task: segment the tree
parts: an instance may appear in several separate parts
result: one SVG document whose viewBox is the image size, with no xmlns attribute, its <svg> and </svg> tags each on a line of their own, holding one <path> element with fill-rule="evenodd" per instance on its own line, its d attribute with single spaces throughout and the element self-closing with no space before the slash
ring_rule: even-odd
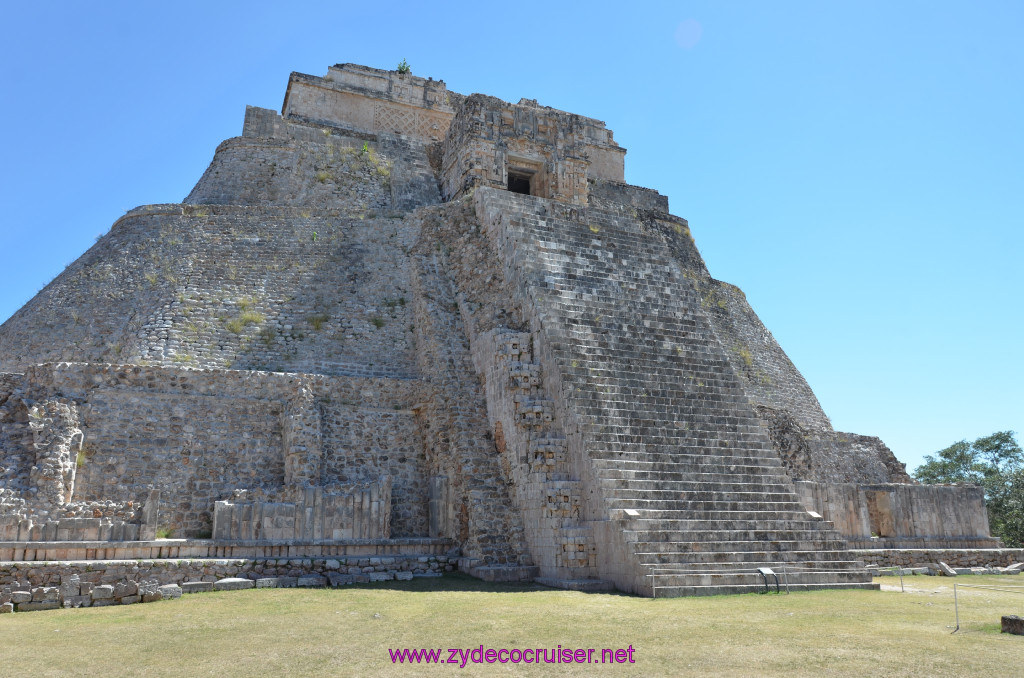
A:
<svg viewBox="0 0 1024 678">
<path fill-rule="evenodd" d="M 924 464 L 916 469 L 914 477 L 925 484 L 944 484 L 967 483 L 980 485 L 984 489 L 991 534 L 1000 538 L 1009 547 L 1024 547 L 1024 451 L 1017 442 L 1013 431 L 1002 431 L 976 440 L 972 443 L 962 440 L 938 452 L 935 456 L 927 454 Z"/>
</svg>

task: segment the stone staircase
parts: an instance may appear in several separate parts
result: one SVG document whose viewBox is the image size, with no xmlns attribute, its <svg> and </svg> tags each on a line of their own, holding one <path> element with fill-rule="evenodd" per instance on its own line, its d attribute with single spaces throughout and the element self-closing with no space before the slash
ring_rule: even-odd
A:
<svg viewBox="0 0 1024 678">
<path fill-rule="evenodd" d="M 519 285 L 540 321 L 544 339 L 561 375 L 567 410 L 578 417 L 586 459 L 600 499 L 590 505 L 595 518 L 603 515 L 620 526 L 626 562 L 606 568 L 619 587 L 654 596 L 702 595 L 764 590 L 764 579 L 756 568 L 769 566 L 787 579 L 790 589 L 837 588 L 872 588 L 871 579 L 830 524 L 807 513 L 761 426 L 702 310 L 702 298 L 661 237 L 647 230 L 630 214 L 592 209 L 566 208 L 535 198 L 489 191 L 477 197 L 493 236 L 519 264 Z"/>
</svg>

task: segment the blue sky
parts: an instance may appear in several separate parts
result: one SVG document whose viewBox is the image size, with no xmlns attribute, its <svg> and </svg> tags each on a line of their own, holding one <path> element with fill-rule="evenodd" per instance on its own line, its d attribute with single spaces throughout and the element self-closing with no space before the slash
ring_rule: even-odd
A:
<svg viewBox="0 0 1024 678">
<path fill-rule="evenodd" d="M 713 276 L 738 285 L 816 392 L 836 429 L 880 436 L 912 470 L 927 455 L 955 441 L 1007 429 L 1024 433 L 1022 310 L 1024 303 L 1024 4 L 1017 2 L 786 2 L 564 3 L 166 3 L 18 3 L 6 9 L 0 44 L 0 120 L 5 136 L 0 174 L 0 320 L 4 320 L 80 254 L 126 210 L 141 204 L 181 201 L 201 175 L 220 140 L 240 134 L 245 104 L 279 109 L 290 71 L 323 75 L 330 64 L 349 61 L 389 69 L 406 57 L 416 74 L 445 80 L 458 93 L 483 92 L 516 102 L 520 97 L 605 120 L 627 152 L 626 180 L 668 194 L 673 213 L 686 217 Z"/>
</svg>

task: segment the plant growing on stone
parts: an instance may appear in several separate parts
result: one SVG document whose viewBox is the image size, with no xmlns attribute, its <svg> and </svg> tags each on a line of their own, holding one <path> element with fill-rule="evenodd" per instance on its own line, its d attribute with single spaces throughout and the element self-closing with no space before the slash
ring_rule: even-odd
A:
<svg viewBox="0 0 1024 678">
<path fill-rule="evenodd" d="M 404 57 L 399 63 L 396 70 L 400 74 L 406 74 L 411 73 L 411 68 L 406 59 Z"/>
<path fill-rule="evenodd" d="M 315 331 L 320 331 L 325 323 L 329 320 L 329 316 L 324 313 L 318 313 L 313 315 L 308 316 L 307 320 Z"/>
</svg>

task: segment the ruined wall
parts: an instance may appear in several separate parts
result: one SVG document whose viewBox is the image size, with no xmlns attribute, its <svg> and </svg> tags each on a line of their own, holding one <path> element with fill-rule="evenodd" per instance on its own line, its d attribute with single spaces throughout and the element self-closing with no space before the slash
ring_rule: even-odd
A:
<svg viewBox="0 0 1024 678">
<path fill-rule="evenodd" d="M 32 363 L 62 360 L 213 367 L 370 376 L 409 376 L 414 373 L 413 336 L 408 306 L 408 260 L 405 254 L 417 233 L 397 219 L 357 219 L 326 210 L 314 214 L 296 207 L 154 206 L 130 212 L 84 256 L 74 263 L 0 328 L 0 370 L 16 369 Z"/>
<path fill-rule="evenodd" d="M 796 485 L 802 501 L 809 510 L 814 510 L 833 523 L 854 548 L 993 548 L 999 545 L 998 540 L 990 537 L 983 491 L 980 487 L 890 484 L 819 483 L 799 480 Z"/>
<path fill-rule="evenodd" d="M 542 577 L 553 579 L 593 578 L 596 574 L 593 536 L 581 517 L 582 490 L 577 473 L 570 466 L 561 418 L 556 417 L 541 364 L 533 354 L 532 334 L 520 330 L 527 326 L 517 296 L 505 279 L 500 259 L 486 237 L 471 200 L 437 209 L 435 218 L 425 220 L 420 242 L 433 250 L 433 257 L 451 285 L 459 316 L 467 337 L 474 366 L 486 398 L 488 435 L 493 437 L 495 457 L 515 510 L 521 517 L 530 554 Z"/>
<path fill-rule="evenodd" d="M 326 76 L 322 78 L 299 73 L 291 73 L 282 112 L 285 117 L 340 125 L 363 131 L 401 134 L 427 141 L 439 141 L 443 139 L 453 114 L 453 107 L 462 99 L 461 95 L 447 90 L 444 82 L 350 64 L 340 64 L 330 68 Z"/>
<path fill-rule="evenodd" d="M 831 425 L 808 384 L 754 312 L 740 288 L 709 278 L 701 278 L 699 282 L 701 304 L 722 344 L 728 349 L 731 364 L 744 381 L 744 389 L 754 403 L 784 412 L 800 426 L 812 432 L 831 430 Z"/>
<path fill-rule="evenodd" d="M 78 402 L 84 439 L 82 459 L 77 469 L 76 498 L 82 501 L 143 501 L 152 486 L 162 490 L 160 527 L 188 537 L 210 533 L 214 502 L 230 498 L 235 489 L 272 489 L 302 481 L 327 488 L 336 483 L 364 482 L 387 474 L 392 492 L 391 530 L 397 537 L 427 534 L 427 481 L 424 470 L 422 440 L 411 409 L 422 397 L 418 381 L 92 364 L 61 364 L 30 367 L 18 387 L 25 397 L 60 396 Z M 295 438 L 295 407 L 306 407 L 312 424 L 323 438 Z M 285 459 L 296 444 L 312 455 L 297 467 L 296 478 L 286 479 Z M 26 465 L 24 448 L 12 445 L 0 449 L 5 469 Z M 23 469 L 6 476 L 0 490 L 22 491 L 26 474 Z"/>
<path fill-rule="evenodd" d="M 277 541 L 360 540 L 389 539 L 392 501 L 390 475 L 381 475 L 373 480 L 360 483 L 336 483 L 327 487 L 288 487 L 277 489 L 236 490 L 229 499 L 215 502 L 212 537 L 219 541 Z"/>
<path fill-rule="evenodd" d="M 485 397 L 479 381 L 475 376 L 466 331 L 461 318 L 456 290 L 446 272 L 444 262 L 444 243 L 428 236 L 432 229 L 423 226 L 424 235 L 413 250 L 414 271 L 413 284 L 419 367 L 428 397 L 417 411 L 425 442 L 426 460 L 431 482 L 431 536 L 447 537 L 460 542 L 470 571 L 482 577 L 491 575 L 480 569 L 495 566 L 505 572 L 501 578 L 532 577 L 533 563 L 524 535 L 523 517 L 513 506 L 495 447 L 494 433 L 489 425 Z M 433 222 L 444 217 L 444 208 L 432 208 L 420 214 L 421 220 Z"/>
<path fill-rule="evenodd" d="M 589 191 L 589 199 L 588 204 L 601 209 L 613 209 L 624 206 L 631 206 L 638 209 L 667 213 L 669 209 L 668 198 L 651 189 L 607 179 L 598 179 L 591 177 L 588 179 Z"/>
<path fill-rule="evenodd" d="M 507 188 L 511 171 L 529 175 L 530 194 L 573 204 L 587 205 L 588 178 L 622 182 L 624 150 L 617 146 L 602 122 L 550 108 L 538 106 L 536 101 L 523 100 L 514 105 L 480 94 L 472 94 L 461 103 L 443 144 L 442 175 L 442 194 L 448 200 L 465 195 L 476 186 Z"/>
<path fill-rule="evenodd" d="M 398 401 L 389 409 L 377 409 L 331 400 L 322 404 L 324 440 L 323 477 L 345 483 L 365 482 L 383 473 L 392 478 L 391 534 L 397 537 L 428 535 L 428 487 L 423 438 L 414 411 Z"/>
<path fill-rule="evenodd" d="M 774 446 L 794 478 L 833 483 L 839 482 L 913 483 L 905 468 L 879 438 L 835 432 L 809 385 L 755 313 L 738 287 L 711 278 L 696 267 L 694 278 L 701 296 L 701 305 L 727 355 L 733 370 L 740 376 L 745 394 L 754 404 L 759 418 L 769 431 Z"/>
<path fill-rule="evenodd" d="M 302 205 L 309 207 L 344 209 L 349 213 L 403 211 L 440 201 L 438 185 L 428 157 L 429 148 L 424 142 L 383 133 L 357 132 L 340 127 L 286 119 L 271 110 L 249 106 L 246 110 L 242 136 L 226 140 L 218 148 L 210 165 L 185 201 L 189 204 Z"/>
</svg>

